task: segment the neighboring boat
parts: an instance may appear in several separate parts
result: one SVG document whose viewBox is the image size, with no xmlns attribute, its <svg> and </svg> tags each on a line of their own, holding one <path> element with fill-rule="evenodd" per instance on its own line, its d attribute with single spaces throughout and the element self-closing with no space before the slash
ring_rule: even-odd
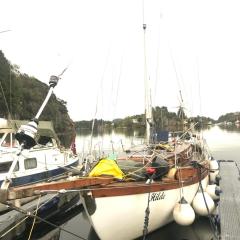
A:
<svg viewBox="0 0 240 240">
<path fill-rule="evenodd" d="M 155 230 L 174 220 L 182 225 L 190 225 L 194 220 L 195 216 L 195 212 L 201 215 L 209 215 L 214 208 L 214 203 L 212 199 L 206 191 L 209 180 L 209 170 L 218 171 L 214 161 L 209 154 L 202 138 L 193 133 L 187 131 L 177 135 L 172 134 L 171 139 L 167 133 L 161 135 L 153 134 L 153 123 L 151 99 L 146 72 L 145 74 L 145 82 L 146 90 L 145 94 L 146 140 L 144 145 L 137 146 L 128 150 L 121 154 L 109 156 L 99 160 L 97 164 L 93 167 L 87 177 L 93 179 L 103 180 L 110 177 L 114 177 L 115 181 L 108 184 L 104 183 L 96 186 L 87 186 L 86 190 L 80 192 L 82 202 L 90 222 L 97 234 L 101 240 L 117 240 L 134 239 L 143 235 L 145 238 L 147 233 Z M 146 24 L 143 24 L 144 34 L 145 36 Z M 193 203 L 193 208 L 189 205 Z"/>
<path fill-rule="evenodd" d="M 39 121 L 38 119 L 50 97 L 52 92 L 60 77 L 52 76 L 49 81 L 50 86 L 48 94 L 38 112 L 32 121 L 12 120 L 0 119 L 0 182 L 1 186 L 0 191 L 0 213 L 0 238 L 8 234 L 9 230 L 13 230 L 14 234 L 19 235 L 24 231 L 26 224 L 23 220 L 27 217 L 25 215 L 32 211 L 37 212 L 38 220 L 42 218 L 46 219 L 67 211 L 78 204 L 80 195 L 76 192 L 70 193 L 53 193 L 45 194 L 41 198 L 33 196 L 21 197 L 4 202 L 3 193 L 14 187 L 17 188 L 32 184 L 44 182 L 49 182 L 58 179 L 65 178 L 72 175 L 72 171 L 77 171 L 71 168 L 79 165 L 79 158 L 74 150 L 61 147 L 60 142 L 54 130 L 52 122 L 48 121 Z M 21 223 L 20 227 L 17 223 Z"/>
<path fill-rule="evenodd" d="M 39 118 L 47 103 L 50 98 L 54 88 L 57 84 L 61 75 L 66 71 L 65 70 L 58 76 L 51 76 L 49 82 L 49 90 L 47 95 L 34 118 L 30 122 L 11 120 L 7 121 L 1 118 L 0 125 L 1 129 L 0 132 L 1 136 L 0 143 L 0 177 L 1 189 L 7 189 L 11 186 L 14 187 L 46 181 L 59 176 L 68 170 L 73 166 L 77 166 L 79 162 L 78 156 L 70 149 L 68 150 L 61 148 L 59 141 L 51 122 L 39 122 Z"/>
<path fill-rule="evenodd" d="M 36 145 L 29 149 L 24 149 L 19 156 L 18 154 L 20 145 L 16 138 L 15 138 L 17 131 L 21 125 L 27 124 L 27 121 L 13 120 L 5 121 L 5 125 L 0 125 L 0 185 L 7 179 L 10 181 L 11 186 L 17 186 L 36 183 L 49 180 L 55 177 L 59 177 L 66 172 L 67 168 L 71 169 L 72 166 L 77 166 L 79 162 L 78 156 L 69 150 L 60 147 L 60 142 L 54 130 L 52 122 L 48 121 L 39 121 L 38 128 L 38 134 L 36 140 Z M 9 174 L 9 171 L 16 158 L 17 162 L 12 174 Z"/>
</svg>

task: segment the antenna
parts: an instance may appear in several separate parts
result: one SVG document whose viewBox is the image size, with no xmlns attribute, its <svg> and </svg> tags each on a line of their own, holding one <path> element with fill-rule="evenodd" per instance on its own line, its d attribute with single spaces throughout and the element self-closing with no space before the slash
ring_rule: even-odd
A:
<svg viewBox="0 0 240 240">
<path fill-rule="evenodd" d="M 182 95 L 181 90 L 179 90 L 181 103 L 183 104 L 183 99 Z"/>
<path fill-rule="evenodd" d="M 56 86 L 60 78 L 66 70 L 68 68 L 65 68 L 60 75 L 56 76 L 51 76 L 49 82 L 49 87 L 50 87 L 46 97 L 36 115 L 32 120 L 25 125 L 21 125 L 17 133 L 16 134 L 16 138 L 21 146 L 21 148 L 20 152 L 24 149 L 29 149 L 36 145 L 36 140 L 35 140 L 38 129 L 38 126 L 39 118 L 45 107 L 51 96 L 53 92 L 54 87 Z"/>
<path fill-rule="evenodd" d="M 0 31 L 0 33 L 3 33 L 11 31 L 12 30 L 2 30 L 4 31 Z"/>
</svg>

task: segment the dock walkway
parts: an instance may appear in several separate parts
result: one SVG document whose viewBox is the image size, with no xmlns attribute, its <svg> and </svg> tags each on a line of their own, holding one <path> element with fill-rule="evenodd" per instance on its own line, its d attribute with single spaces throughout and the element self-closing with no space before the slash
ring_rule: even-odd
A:
<svg viewBox="0 0 240 240">
<path fill-rule="evenodd" d="M 0 238 L 2 239 L 1 237 L 11 228 L 13 228 L 13 230 L 7 235 L 6 239 L 11 239 L 10 235 L 11 236 L 13 236 L 15 234 L 17 235 L 25 229 L 25 222 L 23 222 L 21 227 L 20 228 L 21 230 L 19 231 L 19 226 L 18 228 L 14 228 L 19 222 L 27 216 L 15 210 L 12 210 L 8 212 L 0 215 Z M 38 199 L 33 200 L 26 204 L 20 207 L 25 211 L 29 211 L 30 212 L 36 209 L 37 206 L 40 206 L 48 201 L 53 198 L 57 194 L 48 194 Z"/>
<path fill-rule="evenodd" d="M 219 209 L 220 218 L 221 236 L 221 240 L 239 240 L 240 238 L 240 182 L 238 169 L 234 161 L 229 160 L 229 161 L 220 160 L 220 174 L 221 178 L 220 182 L 220 186 L 222 193 L 220 194 Z"/>
</svg>

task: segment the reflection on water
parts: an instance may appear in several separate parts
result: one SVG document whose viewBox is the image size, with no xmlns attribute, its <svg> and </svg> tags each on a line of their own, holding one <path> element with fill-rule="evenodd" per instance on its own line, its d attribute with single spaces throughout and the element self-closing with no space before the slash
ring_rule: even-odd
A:
<svg viewBox="0 0 240 240">
<path fill-rule="evenodd" d="M 217 126 L 213 126 L 210 130 L 203 131 L 203 135 L 206 140 L 210 150 L 215 159 L 220 160 L 220 159 L 231 160 L 240 160 L 239 155 L 240 157 L 240 130 L 236 127 L 231 127 L 229 132 L 229 128 L 225 128 Z"/>
<path fill-rule="evenodd" d="M 194 223 L 190 226 L 181 226 L 175 223 L 175 222 L 171 223 L 160 229 L 154 232 L 149 234 L 147 238 L 149 240 L 160 240 L 158 239 L 165 240 L 195 240 L 208 240 L 213 239 L 213 233 L 210 227 L 210 226 L 208 218 L 202 217 L 197 219 L 196 219 Z M 143 238 L 139 238 L 138 240 L 142 239 Z"/>
<path fill-rule="evenodd" d="M 190 226 L 180 226 L 174 222 L 169 224 L 162 228 L 154 232 L 148 234 L 147 239 L 150 240 L 184 240 L 209 240 L 214 239 L 212 230 L 211 230 L 208 218 L 203 217 L 196 219 L 194 223 Z M 62 226 L 65 230 L 69 231 L 77 235 L 77 236 L 72 235 L 62 230 L 56 229 L 49 229 L 49 232 L 42 237 L 35 235 L 30 239 L 43 240 L 73 240 L 82 239 L 95 240 L 99 240 L 99 239 L 95 232 L 85 217 L 83 212 L 79 214 L 79 215 L 73 218 L 63 225 Z M 139 238 L 136 240 L 140 240 L 143 238 Z M 27 239 L 26 237 L 21 239 Z"/>
<path fill-rule="evenodd" d="M 56 229 L 52 229 L 45 225 L 39 228 L 35 228 L 35 232 L 31 239 L 46 240 L 71 240 L 80 239 L 99 240 L 96 234 L 90 225 L 85 213 L 80 208 L 79 212 L 73 210 L 74 214 L 67 216 L 61 216 L 60 218 L 51 220 L 56 224 L 60 224 L 61 227 L 79 236 L 80 237 L 74 236 L 62 230 Z M 226 129 L 221 128 L 218 126 L 214 126 L 203 131 L 203 135 L 207 142 L 213 156 L 217 159 L 232 159 L 240 162 L 239 160 L 240 152 L 240 129 L 236 128 Z M 195 240 L 207 240 L 214 239 L 212 230 L 211 229 L 208 218 L 202 217 L 195 220 L 195 221 L 191 226 L 185 227 L 178 225 L 174 222 L 148 235 L 147 239 L 150 240 Z M 128 144 L 132 144 L 136 139 L 138 143 L 143 140 L 141 135 L 139 139 L 139 133 L 134 133 L 130 136 L 126 136 L 124 133 L 115 132 L 102 136 L 95 136 L 93 139 L 94 145 L 101 144 L 105 147 L 107 146 L 111 148 L 114 142 L 114 147 L 118 145 L 121 147 L 121 141 L 124 146 Z M 78 152 L 81 152 L 90 140 L 90 135 L 78 135 L 76 141 Z M 21 238 L 17 239 L 28 239 L 29 231 Z"/>
<path fill-rule="evenodd" d="M 135 145 L 143 143 L 143 134 L 141 131 L 137 130 L 133 131 L 130 135 L 127 135 L 127 130 L 123 128 L 122 130 L 118 129 L 117 131 L 115 130 L 110 133 L 105 133 L 98 135 L 91 136 L 90 132 L 90 130 L 88 135 L 82 135 L 78 133 L 76 138 L 76 142 L 77 150 L 80 153 L 86 153 L 90 152 L 90 147 L 93 152 L 96 152 L 100 154 L 98 155 L 103 155 L 100 153 L 112 151 L 113 152 L 117 152 L 125 150 L 131 146 L 131 145 Z"/>
</svg>

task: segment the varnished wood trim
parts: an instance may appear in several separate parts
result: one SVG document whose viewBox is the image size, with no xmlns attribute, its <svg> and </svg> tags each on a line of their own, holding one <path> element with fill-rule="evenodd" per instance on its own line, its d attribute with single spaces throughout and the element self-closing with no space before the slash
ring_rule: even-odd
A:
<svg viewBox="0 0 240 240">
<path fill-rule="evenodd" d="M 103 197 L 119 196 L 128 195 L 139 194 L 151 192 L 164 191 L 169 190 L 176 189 L 180 187 L 180 185 L 179 181 L 175 180 L 176 181 L 166 182 L 161 181 L 159 182 L 155 182 L 149 185 L 150 184 L 142 183 L 143 182 L 124 183 L 110 184 L 103 188 L 97 188 L 91 189 L 92 196 L 96 198 Z M 197 174 L 194 175 L 196 176 L 189 177 L 187 181 L 186 178 L 181 185 L 186 186 L 188 186 L 196 183 L 200 181 L 199 180 Z M 201 175 L 201 180 L 202 180 L 208 175 L 208 171 L 206 169 Z"/>
</svg>

